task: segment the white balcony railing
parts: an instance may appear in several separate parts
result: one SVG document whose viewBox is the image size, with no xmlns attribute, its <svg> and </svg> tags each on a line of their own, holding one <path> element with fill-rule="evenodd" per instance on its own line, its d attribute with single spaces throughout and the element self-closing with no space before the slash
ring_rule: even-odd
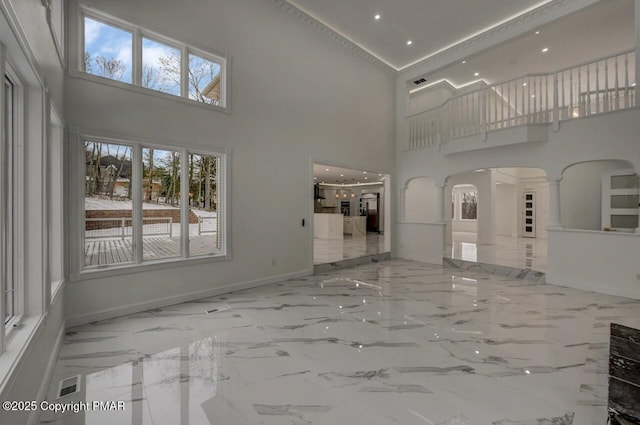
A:
<svg viewBox="0 0 640 425">
<path fill-rule="evenodd" d="M 614 111 L 636 107 L 635 84 L 635 51 L 628 51 L 547 74 L 529 75 L 489 86 L 479 90 L 454 97 L 448 100 L 440 107 L 407 117 L 405 129 L 405 145 L 409 150 L 430 146 L 439 145 L 447 140 L 474 135 L 484 135 L 488 132 L 528 124 L 553 124 L 556 130 L 559 122 Z"/>
</svg>

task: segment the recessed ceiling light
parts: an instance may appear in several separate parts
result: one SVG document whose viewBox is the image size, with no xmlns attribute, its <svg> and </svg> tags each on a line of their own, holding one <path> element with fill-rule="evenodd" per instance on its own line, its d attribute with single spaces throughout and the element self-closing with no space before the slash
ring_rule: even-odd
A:
<svg viewBox="0 0 640 425">
<path fill-rule="evenodd" d="M 533 98 L 535 98 L 536 97 L 534 93 L 533 95 L 530 96 Z"/>
<path fill-rule="evenodd" d="M 542 49 L 541 52 L 544 53 L 548 52 L 549 50 L 550 49 L 546 47 Z"/>
<path fill-rule="evenodd" d="M 339 175 L 342 177 L 344 177 L 344 174 Z"/>
<path fill-rule="evenodd" d="M 467 62 L 468 61 L 464 60 L 463 59 L 462 64 L 466 64 Z"/>
<path fill-rule="evenodd" d="M 380 14 L 376 14 L 374 17 L 375 20 L 377 21 L 381 19 L 381 15 Z"/>
<path fill-rule="evenodd" d="M 365 171 L 363 171 L 363 174 L 367 174 L 367 172 Z"/>
<path fill-rule="evenodd" d="M 378 176 L 382 176 L 382 174 L 378 174 Z"/>
<path fill-rule="evenodd" d="M 475 72 L 474 75 L 475 77 L 476 75 L 476 77 L 480 75 L 479 72 Z"/>
<path fill-rule="evenodd" d="M 314 180 L 317 180 L 317 177 L 314 177 Z"/>
<path fill-rule="evenodd" d="M 524 85 L 522 86 L 525 86 L 526 88 L 527 84 L 526 82 L 522 84 Z"/>
<path fill-rule="evenodd" d="M 633 83 L 632 86 L 635 87 L 636 85 L 636 83 Z"/>
<path fill-rule="evenodd" d="M 412 40 L 408 40 L 406 43 L 408 47 L 409 46 L 413 44 Z"/>
<path fill-rule="evenodd" d="M 330 171 L 330 169 L 328 168 L 326 168 L 325 171 Z"/>
<path fill-rule="evenodd" d="M 364 177 L 365 180 L 368 180 L 368 177 Z"/>
<path fill-rule="evenodd" d="M 535 32 L 535 35 L 539 35 L 540 33 L 539 29 L 538 31 Z"/>
</svg>

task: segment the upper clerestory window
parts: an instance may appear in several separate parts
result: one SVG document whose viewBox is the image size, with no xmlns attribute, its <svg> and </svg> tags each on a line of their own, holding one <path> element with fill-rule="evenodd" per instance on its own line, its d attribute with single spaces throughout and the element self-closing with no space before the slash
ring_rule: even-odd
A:
<svg viewBox="0 0 640 425">
<path fill-rule="evenodd" d="M 80 8 L 82 57 L 79 65 L 80 71 L 94 76 L 151 90 L 202 103 L 226 108 L 226 59 L 218 55 L 199 50 L 126 22 L 85 8 Z"/>
</svg>

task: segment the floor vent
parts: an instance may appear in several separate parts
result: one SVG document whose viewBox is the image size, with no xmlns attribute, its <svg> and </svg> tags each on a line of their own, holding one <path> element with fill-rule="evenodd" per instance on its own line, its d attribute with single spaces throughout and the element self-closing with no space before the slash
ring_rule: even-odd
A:
<svg viewBox="0 0 640 425">
<path fill-rule="evenodd" d="M 80 388 L 81 376 L 77 375 L 69 378 L 64 379 L 59 382 L 58 390 L 58 394 L 57 398 L 61 398 L 66 396 L 72 394 L 79 392 Z"/>
</svg>

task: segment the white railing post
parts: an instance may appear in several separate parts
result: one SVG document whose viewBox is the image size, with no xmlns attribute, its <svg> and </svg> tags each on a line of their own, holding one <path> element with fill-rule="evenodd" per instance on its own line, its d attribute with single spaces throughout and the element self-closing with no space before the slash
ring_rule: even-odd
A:
<svg viewBox="0 0 640 425">
<path fill-rule="evenodd" d="M 172 217 L 168 217 L 169 221 L 168 223 L 169 225 L 169 237 L 171 238 L 173 236 L 172 221 Z M 188 216 L 187 219 L 188 221 Z"/>
<path fill-rule="evenodd" d="M 487 106 L 486 108 L 487 89 L 485 88 L 481 90 L 480 112 L 481 134 L 481 138 L 483 141 L 487 141 Z"/>
<path fill-rule="evenodd" d="M 554 74 L 553 97 L 553 131 L 559 131 L 559 116 L 560 114 L 558 102 L 559 102 L 558 89 L 558 74 L 556 73 Z M 564 86 L 563 89 L 564 91 Z"/>
<path fill-rule="evenodd" d="M 608 60 L 605 59 L 605 80 L 604 99 L 604 103 L 603 108 L 605 113 L 610 111 L 609 110 L 610 106 L 609 105 L 609 89 L 608 68 Z"/>
<path fill-rule="evenodd" d="M 125 237 L 125 220 L 127 220 L 123 217 L 124 218 L 121 218 L 121 237 L 124 241 Z"/>
</svg>

